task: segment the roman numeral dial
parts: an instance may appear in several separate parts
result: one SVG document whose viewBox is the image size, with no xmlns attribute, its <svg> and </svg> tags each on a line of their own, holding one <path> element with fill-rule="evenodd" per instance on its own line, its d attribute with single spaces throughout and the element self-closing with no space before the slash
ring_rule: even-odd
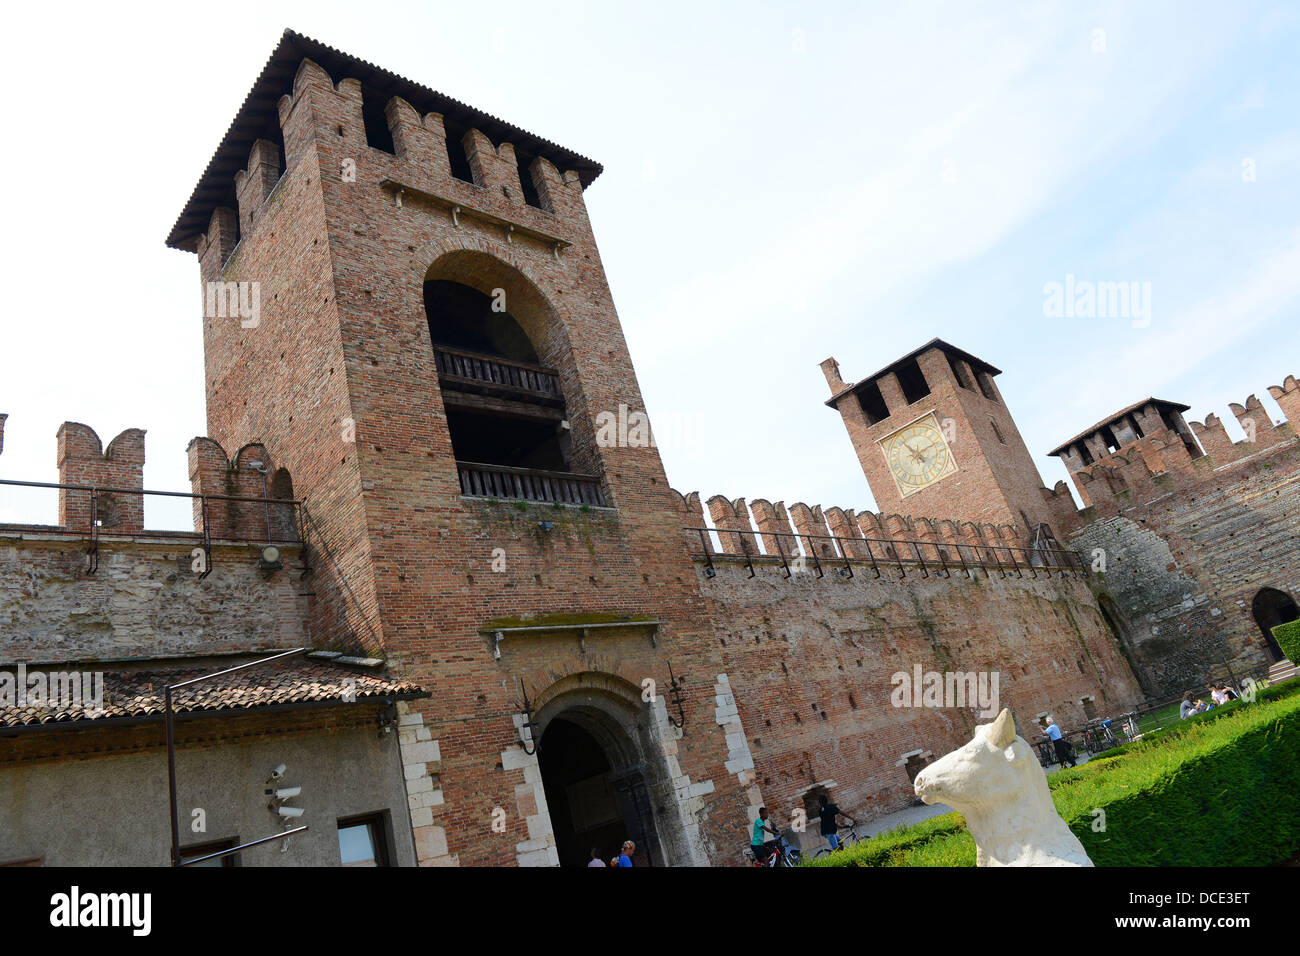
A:
<svg viewBox="0 0 1300 956">
<path fill-rule="evenodd" d="M 901 496 L 906 497 L 943 479 L 957 470 L 950 449 L 932 414 L 907 426 L 881 440 L 880 444 Z"/>
</svg>

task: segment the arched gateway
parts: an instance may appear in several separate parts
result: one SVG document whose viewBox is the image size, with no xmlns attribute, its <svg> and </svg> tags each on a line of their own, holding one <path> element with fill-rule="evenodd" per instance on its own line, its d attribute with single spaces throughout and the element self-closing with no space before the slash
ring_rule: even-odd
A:
<svg viewBox="0 0 1300 956">
<path fill-rule="evenodd" d="M 608 864 L 627 838 L 638 846 L 633 861 L 636 866 L 661 866 L 683 861 L 677 847 L 683 837 L 662 740 L 665 728 L 653 705 L 640 700 L 639 689 L 612 675 L 585 674 L 563 680 L 542 695 L 537 715 L 539 767 L 561 866 L 586 866 L 594 847 Z"/>
</svg>

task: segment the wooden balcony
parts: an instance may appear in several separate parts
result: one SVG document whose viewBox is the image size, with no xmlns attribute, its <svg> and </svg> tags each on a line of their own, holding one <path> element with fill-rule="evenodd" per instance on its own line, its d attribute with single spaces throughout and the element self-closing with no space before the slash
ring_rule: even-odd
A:
<svg viewBox="0 0 1300 956">
<path fill-rule="evenodd" d="M 606 506 L 599 478 L 592 476 L 515 467 L 458 461 L 457 466 L 462 495 L 467 496 L 556 503 L 602 507 Z"/>
<path fill-rule="evenodd" d="M 499 357 L 436 346 L 434 350 L 436 365 L 442 388 L 468 390 L 528 401 L 541 401 L 547 404 L 562 404 L 563 398 L 557 373 L 552 369 Z"/>
</svg>

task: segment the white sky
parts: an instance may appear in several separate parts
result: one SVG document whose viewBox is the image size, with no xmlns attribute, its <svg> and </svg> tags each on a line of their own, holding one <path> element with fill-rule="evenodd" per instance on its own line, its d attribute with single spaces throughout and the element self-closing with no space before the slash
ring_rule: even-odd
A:
<svg viewBox="0 0 1300 956">
<path fill-rule="evenodd" d="M 0 477 L 55 481 L 55 431 L 64 419 L 89 423 L 106 443 L 127 426 L 147 429 L 146 487 L 187 491 L 185 445 L 205 430 L 198 269 L 193 256 L 166 249 L 162 241 L 284 27 L 292 28 L 453 96 L 604 163 L 606 171 L 587 192 L 587 203 L 671 482 L 680 490 L 866 508 L 872 501 L 817 364 L 832 353 L 852 381 L 938 335 L 1004 369 L 999 383 L 1049 486 L 1066 472 L 1042 453 L 1112 411 L 1150 394 L 1191 404 L 1195 420 L 1254 393 L 1278 416 L 1265 388 L 1296 372 L 1300 283 L 1300 15 L 1295 7 L 1268 4 L 456 3 L 225 4 L 220 21 L 210 5 L 25 5 L 7 10 L 2 63 L 8 90 L 0 165 L 5 183 L 1 267 L 9 296 L 0 336 L 0 412 L 9 412 Z M 1152 323 L 1043 316 L 1044 285 L 1070 274 L 1081 280 L 1151 282 Z M 0 489 L 0 521 L 54 520 L 53 496 Z M 150 526 L 182 527 L 185 509 L 149 512 Z"/>
</svg>

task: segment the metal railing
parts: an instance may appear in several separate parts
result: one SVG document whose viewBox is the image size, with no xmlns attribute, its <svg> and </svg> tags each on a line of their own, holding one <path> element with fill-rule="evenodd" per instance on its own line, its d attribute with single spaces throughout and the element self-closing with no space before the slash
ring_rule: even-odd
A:
<svg viewBox="0 0 1300 956">
<path fill-rule="evenodd" d="M 922 577 L 938 576 L 951 577 L 954 570 L 973 576 L 978 568 L 989 577 L 995 569 L 1001 576 L 1036 577 L 1040 571 L 1050 578 L 1054 570 L 1063 575 L 1073 572 L 1086 578 L 1087 567 L 1079 553 L 1065 549 L 1021 548 L 999 543 L 952 542 L 937 540 L 865 538 L 777 531 L 732 530 L 725 528 L 689 527 L 684 530 L 698 534 L 708 577 L 716 575 L 713 559 L 718 556 L 743 557 L 752 578 L 755 574 L 754 559 L 779 559 L 788 579 L 793 575 L 791 560 L 807 567 L 821 578 L 826 564 L 846 577 L 855 577 L 854 567 L 868 567 L 877 579 L 896 570 L 901 578 L 910 570 L 919 571 Z M 714 550 L 708 536 L 715 532 L 721 542 L 730 542 L 733 549 Z M 830 542 L 829 548 L 818 547 L 818 542 Z M 761 539 L 765 542 L 761 551 L 756 543 Z"/>
<path fill-rule="evenodd" d="M 434 351 L 437 370 L 440 376 L 447 376 L 475 383 L 522 391 L 550 399 L 562 400 L 558 374 L 552 369 L 499 357 L 436 346 Z"/>
<path fill-rule="evenodd" d="M 0 486 L 56 490 L 60 496 L 60 511 L 67 523 L 58 525 L 8 524 L 0 528 L 31 529 L 49 532 L 87 536 L 87 574 L 95 574 L 99 565 L 99 542 L 101 538 L 126 538 L 152 536 L 188 538 L 197 541 L 205 552 L 205 563 L 201 578 L 212 572 L 212 539 L 252 543 L 299 542 L 302 538 L 299 522 L 301 501 L 293 499 L 179 492 L 103 486 L 0 479 Z M 192 500 L 195 531 L 151 530 L 143 526 L 143 503 L 146 496 Z"/>
<path fill-rule="evenodd" d="M 577 474 L 498 465 L 457 461 L 457 468 L 462 495 L 468 496 L 605 507 L 606 503 L 599 478 Z"/>
</svg>

